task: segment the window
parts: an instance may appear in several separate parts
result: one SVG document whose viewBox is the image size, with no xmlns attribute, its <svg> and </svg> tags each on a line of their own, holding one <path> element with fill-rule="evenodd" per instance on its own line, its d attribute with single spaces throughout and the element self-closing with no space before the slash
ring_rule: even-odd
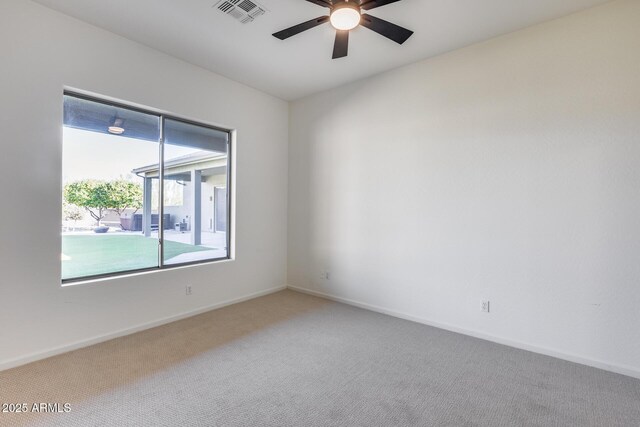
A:
<svg viewBox="0 0 640 427">
<path fill-rule="evenodd" d="M 62 249 L 61 260 L 63 283 L 124 273 L 157 269 L 229 258 L 229 205 L 230 131 L 66 92 L 64 96 Z"/>
</svg>

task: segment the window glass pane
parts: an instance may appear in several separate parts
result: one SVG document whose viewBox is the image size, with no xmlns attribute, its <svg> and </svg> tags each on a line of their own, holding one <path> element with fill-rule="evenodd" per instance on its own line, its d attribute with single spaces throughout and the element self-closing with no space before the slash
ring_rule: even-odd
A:
<svg viewBox="0 0 640 427">
<path fill-rule="evenodd" d="M 228 133 L 206 127 L 169 119 L 165 119 L 164 140 L 164 216 L 165 220 L 164 241 L 164 263 L 168 265 L 223 258 L 228 256 L 227 222 L 228 214 L 227 177 Z"/>
<path fill-rule="evenodd" d="M 158 267 L 158 174 L 147 174 L 137 171 L 154 164 L 157 170 L 159 152 L 160 120 L 158 116 L 133 111 L 67 95 L 64 99 L 63 162 L 63 181 L 62 250 L 61 259 L 63 280 L 82 278 L 119 272 Z"/>
</svg>

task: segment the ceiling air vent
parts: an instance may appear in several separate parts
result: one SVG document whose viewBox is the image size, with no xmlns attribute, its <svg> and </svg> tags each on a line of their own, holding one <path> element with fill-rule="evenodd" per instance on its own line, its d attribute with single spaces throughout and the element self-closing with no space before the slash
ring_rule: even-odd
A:
<svg viewBox="0 0 640 427">
<path fill-rule="evenodd" d="M 219 11 L 230 16 L 244 24 L 252 22 L 257 18 L 267 12 L 267 9 L 252 0 L 220 0 L 213 6 Z"/>
</svg>

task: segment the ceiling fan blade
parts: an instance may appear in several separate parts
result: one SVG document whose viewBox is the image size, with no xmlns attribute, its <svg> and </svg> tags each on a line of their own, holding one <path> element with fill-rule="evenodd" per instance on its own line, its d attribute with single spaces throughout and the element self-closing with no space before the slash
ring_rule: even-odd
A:
<svg viewBox="0 0 640 427">
<path fill-rule="evenodd" d="M 329 16 L 323 16 L 305 22 L 294 26 L 273 34 L 273 36 L 281 40 L 284 40 L 288 38 L 315 27 L 329 21 Z"/>
<path fill-rule="evenodd" d="M 384 6 L 388 4 L 396 2 L 401 0 L 366 0 L 360 5 L 361 9 L 366 10 L 370 10 L 379 7 Z"/>
<path fill-rule="evenodd" d="M 323 7 L 326 7 L 331 8 L 332 6 L 331 2 L 327 0 L 328 1 L 322 0 L 307 0 L 307 1 Z M 397 1 L 399 0 L 394 0 Z"/>
<path fill-rule="evenodd" d="M 349 30 L 336 30 L 336 36 L 334 46 L 333 55 L 332 59 L 346 57 L 348 54 Z"/>
<path fill-rule="evenodd" d="M 397 25 L 368 14 L 363 14 L 360 24 L 361 25 L 390 39 L 402 45 L 413 33 L 413 32 Z"/>
</svg>

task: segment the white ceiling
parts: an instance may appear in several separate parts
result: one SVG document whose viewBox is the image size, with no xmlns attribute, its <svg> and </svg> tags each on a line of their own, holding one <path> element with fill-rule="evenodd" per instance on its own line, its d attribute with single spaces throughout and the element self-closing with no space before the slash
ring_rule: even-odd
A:
<svg viewBox="0 0 640 427">
<path fill-rule="evenodd" d="M 335 32 L 328 23 L 284 41 L 271 37 L 272 33 L 307 20 L 327 14 L 327 10 L 304 0 L 257 0 L 270 11 L 252 23 L 244 25 L 213 8 L 216 0 L 34 0 L 39 3 L 194 64 L 284 99 L 292 100 L 487 39 L 606 2 L 608 0 L 404 0 L 370 11 L 371 14 L 413 30 L 415 34 L 401 46 L 365 28 L 352 31 L 348 58 L 331 60 Z"/>
</svg>

